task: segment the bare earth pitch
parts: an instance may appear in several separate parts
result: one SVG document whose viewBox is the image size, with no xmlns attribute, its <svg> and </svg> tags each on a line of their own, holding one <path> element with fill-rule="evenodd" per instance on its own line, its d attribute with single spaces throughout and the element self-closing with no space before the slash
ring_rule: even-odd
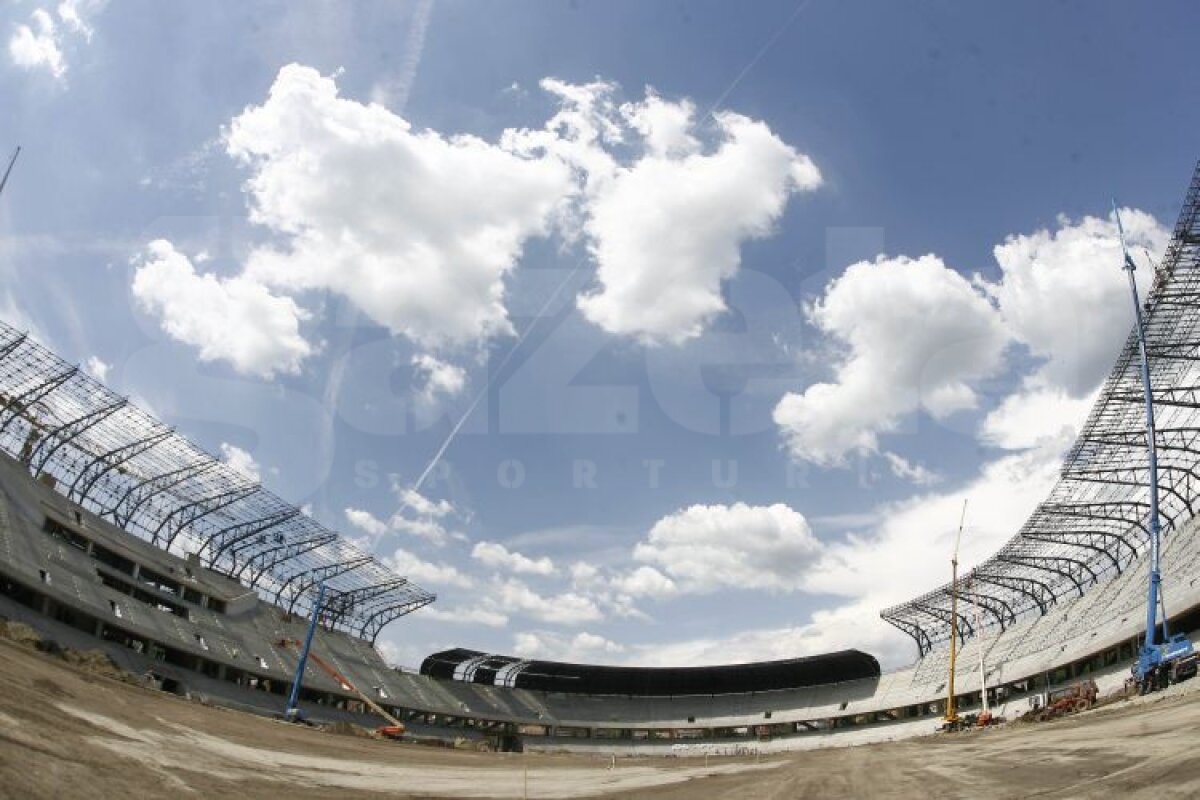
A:
<svg viewBox="0 0 1200 800">
<path fill-rule="evenodd" d="M 14 643 L 0 640 L 0 798 L 129 796 L 276 797 L 384 796 L 395 797 L 587 797 L 927 798 L 987 797 L 1160 798 L 1200 796 L 1200 761 L 1194 754 L 1194 732 L 1200 721 L 1200 681 L 1181 684 L 1169 691 L 1051 723 L 1016 725 L 997 730 L 761 758 L 616 759 L 615 763 L 595 757 L 459 752 L 336 735 L 199 704 L 88 673 Z"/>
</svg>

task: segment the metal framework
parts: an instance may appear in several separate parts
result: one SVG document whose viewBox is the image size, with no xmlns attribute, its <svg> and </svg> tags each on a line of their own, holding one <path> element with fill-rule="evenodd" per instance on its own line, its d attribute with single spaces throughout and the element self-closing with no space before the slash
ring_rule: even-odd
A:
<svg viewBox="0 0 1200 800">
<path fill-rule="evenodd" d="M 961 641 L 975 634 L 973 618 L 977 609 L 985 625 L 1005 629 L 1027 613 L 1045 614 L 1058 600 L 1083 594 L 1089 586 L 1127 569 L 1149 546 L 1149 469 L 1138 339 L 1133 326 L 1127 340 L 1078 438 L 1067 455 L 1056 485 L 1019 531 L 1000 551 L 957 581 L 958 613 L 952 614 L 952 585 L 947 584 L 911 601 L 882 611 L 882 618 L 914 639 L 922 656 L 954 633 Z M 1169 536 L 1194 515 L 1200 500 L 1200 166 L 1198 162 L 1169 245 L 1145 303 L 1145 328 L 1155 411 L 1162 535 Z M 1120 280 L 1115 264 L 1096 265 L 1098 279 Z"/>
<path fill-rule="evenodd" d="M 35 477 L 53 478 L 55 486 L 70 499 L 170 553 L 197 556 L 203 565 L 232 577 L 256 590 L 264 599 L 291 613 L 310 614 L 321 583 L 328 587 L 323 618 L 327 626 L 372 641 L 388 623 L 434 601 L 435 596 L 398 575 L 294 507 L 241 474 L 18 331 L 0 321 L 0 450 L 23 462 Z"/>
</svg>

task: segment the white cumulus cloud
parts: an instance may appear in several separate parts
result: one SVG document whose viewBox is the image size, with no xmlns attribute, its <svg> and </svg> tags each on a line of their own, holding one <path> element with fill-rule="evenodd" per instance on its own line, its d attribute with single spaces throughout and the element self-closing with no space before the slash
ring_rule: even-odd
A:
<svg viewBox="0 0 1200 800">
<path fill-rule="evenodd" d="M 809 308 L 810 319 L 817 328 L 844 350 L 833 382 L 812 384 L 803 392 L 784 395 L 773 414 L 794 457 L 824 465 L 842 465 L 849 454 L 877 453 L 879 434 L 896 430 L 904 416 L 923 409 L 937 418 L 975 406 L 977 399 L 971 382 L 998 372 L 1008 340 L 1000 319 L 984 295 L 934 255 L 917 259 L 884 257 L 851 265 L 828 286 L 823 296 Z"/>
<path fill-rule="evenodd" d="M 504 277 L 514 268 L 526 239 L 547 233 L 553 214 L 571 188 L 570 170 L 558 159 L 519 156 L 471 135 L 445 136 L 432 130 L 414 130 L 407 121 L 378 104 L 366 104 L 340 97 L 334 79 L 294 63 L 281 69 L 264 104 L 247 108 L 230 123 L 227 151 L 252 171 L 245 188 L 251 200 L 252 220 L 287 239 L 283 245 L 256 248 L 248 257 L 247 273 L 273 286 L 290 290 L 321 289 L 344 295 L 377 322 L 427 348 L 468 344 L 511 330 L 504 304 Z"/>
<path fill-rule="evenodd" d="M 628 165 L 617 165 L 590 191 L 585 229 L 597 268 L 598 288 L 578 296 L 578 307 L 588 319 L 610 333 L 634 337 L 646 343 L 679 343 L 700 335 L 709 321 L 727 309 L 722 294 L 723 283 L 736 275 L 741 263 L 740 247 L 748 240 L 768 236 L 794 191 L 811 191 L 821 184 L 821 174 L 813 162 L 777 137 L 766 124 L 729 111 L 715 115 L 718 145 L 705 153 L 695 135 L 694 109 L 690 102 L 670 103 L 650 94 L 644 103 L 622 105 L 622 120 L 644 138 L 646 153 Z"/>
<path fill-rule="evenodd" d="M 642 565 L 612 580 L 611 585 L 618 591 L 631 597 L 665 597 L 678 593 L 678 587 L 674 581 L 655 568 L 647 565 Z"/>
<path fill-rule="evenodd" d="M 439 547 L 446 545 L 451 540 L 466 541 L 466 534 L 452 528 L 451 522 L 462 516 L 450 501 L 444 499 L 433 500 L 412 489 L 397 483 L 392 487 L 400 502 L 399 506 L 386 522 L 368 512 L 355 509 L 347 509 L 345 513 L 349 521 L 376 542 L 389 532 L 401 533 L 423 539 Z"/>
<path fill-rule="evenodd" d="M 1115 218 L 1084 217 L 1076 222 L 1060 216 L 1057 229 L 1011 236 L 993 250 L 1003 274 L 998 282 L 981 284 L 995 298 L 1009 333 L 1043 361 L 1036 375 L 1040 386 L 1060 388 L 1075 399 L 1088 395 L 1107 376 L 1132 325 L 1133 314 L 1126 277 L 1120 270 L 1123 263 Z M 1161 256 L 1171 235 L 1152 215 L 1135 209 L 1123 209 L 1121 213 L 1130 247 L 1143 267 L 1135 272 L 1144 299 L 1151 280 L 1151 270 L 1145 267 L 1142 248 Z"/>
<path fill-rule="evenodd" d="M 522 631 L 514 636 L 513 653 L 520 657 L 571 662 L 594 663 L 612 663 L 613 657 L 624 653 L 627 649 L 624 645 L 597 634 L 582 631 L 569 638 L 553 632 L 543 631 Z"/>
<path fill-rule="evenodd" d="M 842 353 L 835 357 L 835 381 L 812 384 L 802 392 L 784 395 L 773 415 L 794 458 L 824 465 L 842 465 L 848 455 L 879 453 L 879 435 L 896 432 L 905 416 L 922 409 L 936 418 L 977 405 L 978 383 L 1007 369 L 1003 356 L 1012 345 L 1024 346 L 1035 360 L 1015 391 L 986 417 L 979 432 L 983 442 L 1008 448 L 1027 447 L 1083 422 L 1091 397 L 1108 372 L 1131 327 L 1132 315 L 1115 220 L 1111 217 L 1059 218 L 1057 229 L 1011 236 L 993 249 L 1001 275 L 994 282 L 978 278 L 972 283 L 931 254 L 915 261 L 904 257 L 851 264 L 809 309 L 810 320 Z M 1170 232 L 1145 211 L 1122 210 L 1130 244 L 1140 262 L 1142 248 L 1161 254 Z M 886 454 L 894 474 L 911 480 L 916 474 Z M 1144 297 L 1152 278 L 1152 270 L 1144 266 L 1136 273 Z"/>
<path fill-rule="evenodd" d="M 94 31 L 89 19 L 92 16 L 105 6 L 108 0 L 63 0 L 57 5 L 56 12 L 59 18 L 68 29 L 83 36 L 86 41 L 91 41 Z"/>
<path fill-rule="evenodd" d="M 530 240 L 558 235 L 565 246 L 584 245 L 596 264 L 596 285 L 576 298 L 581 314 L 607 331 L 651 343 L 678 343 L 699 335 L 724 308 L 723 286 L 739 272 L 743 244 L 770 234 L 793 194 L 818 188 L 822 175 L 811 159 L 780 139 L 764 122 L 728 111 L 697 121 L 691 100 L 667 101 L 648 88 L 642 101 L 617 103 L 617 85 L 600 80 L 579 85 L 547 78 L 539 85 L 558 100 L 559 108 L 541 127 L 506 129 L 493 143 L 477 136 L 420 129 L 382 105 L 341 97 L 335 79 L 300 64 L 280 68 L 266 99 L 233 117 L 223 137 L 226 153 L 248 171 L 244 184 L 252 222 L 272 236 L 249 252 L 239 279 L 288 298 L 319 291 L 344 296 L 373 321 L 416 344 L 415 371 L 425 379 L 421 396 L 452 395 L 463 389 L 465 373 L 442 359 L 447 350 L 461 350 L 513 332 L 506 303 L 506 286 Z"/>
<path fill-rule="evenodd" d="M 57 81 L 65 78 L 67 67 L 60 45 L 60 37 L 56 24 L 48 11 L 39 8 L 32 11 L 30 24 L 21 24 L 16 27 L 8 42 L 9 55 L 15 65 L 27 70 L 46 69 Z"/>
<path fill-rule="evenodd" d="M 28 23 L 16 24 L 8 41 L 9 56 L 13 64 L 28 71 L 45 70 L 59 83 L 64 83 L 68 70 L 67 56 L 63 49 L 72 47 L 76 38 L 91 42 L 93 31 L 89 18 L 99 12 L 107 0 L 63 0 L 56 7 L 50 4 L 33 9 Z"/>
<path fill-rule="evenodd" d="M 223 442 L 220 446 L 221 459 L 232 469 L 250 480 L 256 482 L 261 482 L 261 467 L 249 452 L 235 445 Z"/>
<path fill-rule="evenodd" d="M 918 463 L 913 462 L 893 452 L 884 452 L 883 454 L 893 474 L 899 478 L 919 486 L 931 485 L 940 481 L 941 476 Z"/>
<path fill-rule="evenodd" d="M 785 505 L 757 506 L 736 503 L 732 505 L 694 505 L 662 518 L 651 529 L 645 540 L 635 546 L 633 558 L 659 567 L 684 592 L 708 592 L 723 588 L 749 588 L 790 592 L 803 586 L 806 573 L 820 556 L 821 546 L 803 515 Z M 651 575 L 635 576 L 629 578 L 649 588 L 652 581 L 662 583 Z"/>
<path fill-rule="evenodd" d="M 980 439 L 987 444 L 1013 450 L 1034 447 L 1046 441 L 1066 437 L 1073 438 L 1078 434 L 1098 396 L 1098 389 L 1078 399 L 1061 387 L 1026 387 L 1005 398 L 1000 405 L 988 414 L 981 425 Z"/>
<path fill-rule="evenodd" d="M 533 559 L 518 552 L 508 550 L 503 544 L 483 541 L 476 543 L 470 555 L 484 565 L 492 568 L 508 570 L 517 573 L 522 573 L 549 576 L 556 573 L 556 569 L 551 559 L 547 557 Z"/>
<path fill-rule="evenodd" d="M 387 533 L 389 529 L 387 523 L 367 511 L 353 508 L 345 508 L 344 512 L 346 519 L 351 525 L 367 534 L 373 540 L 377 540 Z"/>
<path fill-rule="evenodd" d="M 490 590 L 498 606 L 506 612 L 523 614 L 543 622 L 571 626 L 603 619 L 603 613 L 593 600 L 575 592 L 566 592 L 550 596 L 541 595 L 519 580 L 509 579 L 493 586 Z"/>
<path fill-rule="evenodd" d="M 105 362 L 97 356 L 91 356 L 84 362 L 84 370 L 98 381 L 103 382 L 107 380 L 111 365 Z"/>
<path fill-rule="evenodd" d="M 385 565 L 399 574 L 412 579 L 418 583 L 434 588 L 441 586 L 455 586 L 469 589 L 473 584 L 472 579 L 452 565 L 425 561 L 414 554 L 402 549 L 397 549 L 391 556 L 384 559 Z"/>
<path fill-rule="evenodd" d="M 903 501 L 885 503 L 873 509 L 869 519 L 856 523 L 856 528 L 825 544 L 815 558 L 805 563 L 794 577 L 799 591 L 836 598 L 812 613 L 810 620 L 791 626 L 745 630 L 732 635 L 658 641 L 621 648 L 619 662 L 662 667 L 747 662 L 812 655 L 855 647 L 877 656 L 886 669 L 914 661 L 917 649 L 912 640 L 879 618 L 880 610 L 914 597 L 949 580 L 949 561 L 964 497 L 969 499 L 960 557 L 960 570 L 965 571 L 988 557 L 1013 535 L 1053 485 L 1070 437 L 1062 436 L 1021 452 L 1007 454 L 984 465 L 976 475 L 956 491 L 924 493 Z M 555 658 L 566 652 L 567 639 L 540 634 L 526 641 L 529 653 Z M 597 571 L 580 568 L 580 578 L 594 582 Z"/>
<path fill-rule="evenodd" d="M 463 368 L 443 361 L 430 354 L 418 354 L 413 356 L 412 363 L 417 374 L 423 381 L 418 395 L 428 403 L 432 403 L 438 395 L 453 397 L 460 393 L 466 384 L 466 374 Z"/>
<path fill-rule="evenodd" d="M 198 274 L 191 261 L 168 241 L 157 240 L 150 243 L 137 264 L 132 287 L 133 294 L 143 309 L 157 318 L 163 330 L 174 339 L 198 348 L 201 361 L 226 361 L 240 373 L 268 378 L 280 373 L 296 374 L 313 349 L 300 333 L 300 322 L 307 316 L 291 298 L 273 295 L 266 287 L 244 276 L 220 278 L 210 273 Z"/>
<path fill-rule="evenodd" d="M 494 628 L 502 628 L 508 624 L 509 616 L 495 609 L 493 605 L 485 601 L 481 601 L 478 605 L 461 605 L 451 608 L 447 608 L 436 605 L 426 606 L 421 612 L 423 618 L 431 619 L 441 622 L 464 625 L 478 625 Z"/>
</svg>

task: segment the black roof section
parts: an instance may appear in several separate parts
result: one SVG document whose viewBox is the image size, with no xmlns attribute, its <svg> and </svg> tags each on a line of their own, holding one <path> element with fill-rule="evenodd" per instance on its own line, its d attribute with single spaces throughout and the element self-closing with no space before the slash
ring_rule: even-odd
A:
<svg viewBox="0 0 1200 800">
<path fill-rule="evenodd" d="M 880 677 L 880 665 L 874 656 L 857 650 L 847 650 L 821 655 L 755 663 L 712 666 L 670 668 L 587 665 L 537 660 L 527 660 L 460 648 L 430 654 L 421 665 L 421 674 L 437 678 L 552 692 L 598 695 L 651 696 L 674 696 L 739 694 L 799 688 Z"/>
</svg>

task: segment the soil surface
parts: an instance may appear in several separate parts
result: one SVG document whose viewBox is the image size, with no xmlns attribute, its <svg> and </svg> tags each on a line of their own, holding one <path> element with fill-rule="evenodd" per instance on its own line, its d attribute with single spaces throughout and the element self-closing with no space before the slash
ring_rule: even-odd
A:
<svg viewBox="0 0 1200 800">
<path fill-rule="evenodd" d="M 1200 757 L 1194 748 L 1200 715 L 1200 679 L 1158 695 L 1124 702 L 1061 720 L 875 745 L 748 758 L 615 759 L 575 756 L 463 752 L 338 735 L 199 704 L 120 681 L 16 643 L 0 640 L 0 798 L 170 797 L 309 798 L 348 797 L 500 797 L 810 798 L 1200 798 Z"/>
</svg>

